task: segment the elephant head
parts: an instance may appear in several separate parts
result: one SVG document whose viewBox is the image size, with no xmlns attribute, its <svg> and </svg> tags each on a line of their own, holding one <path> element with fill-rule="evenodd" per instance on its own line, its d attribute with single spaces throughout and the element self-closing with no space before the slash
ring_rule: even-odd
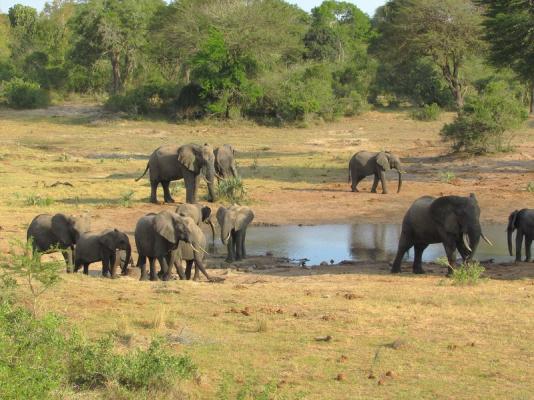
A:
<svg viewBox="0 0 534 400">
<path fill-rule="evenodd" d="M 391 153 L 386 151 L 387 152 L 382 152 L 378 153 L 376 158 L 377 166 L 384 171 L 387 171 L 391 169 L 395 169 L 398 174 L 398 188 L 397 193 L 399 193 L 401 189 L 402 185 L 402 174 L 401 170 L 402 166 L 399 157 Z"/>
<path fill-rule="evenodd" d="M 215 171 L 215 158 L 212 147 L 206 143 L 202 146 L 192 144 L 181 146 L 178 150 L 178 160 L 186 169 L 192 172 L 196 175 L 202 173 L 206 180 L 208 188 L 208 201 L 212 202 L 216 200 L 214 187 Z"/>
<path fill-rule="evenodd" d="M 476 198 L 474 194 L 470 194 L 470 197 L 448 196 L 441 197 L 432 202 L 430 206 L 430 214 L 432 219 L 440 228 L 439 230 L 448 236 L 452 236 L 456 242 L 461 241 L 467 251 L 466 258 L 470 259 L 476 251 L 481 237 L 491 245 L 491 243 L 483 234 L 479 220 L 480 214 L 480 209 Z"/>
<path fill-rule="evenodd" d="M 192 218 L 194 222 L 198 225 L 203 222 L 209 225 L 211 229 L 212 233 L 212 240 L 214 244 L 215 233 L 215 229 L 213 223 L 211 219 L 211 208 L 207 206 L 202 206 L 199 204 L 191 204 L 185 203 L 179 205 L 176 209 L 176 213 L 183 217 L 188 217 Z"/>
<path fill-rule="evenodd" d="M 123 275 L 127 275 L 128 265 L 130 263 L 131 255 L 131 245 L 128 237 L 125 233 L 115 229 L 107 232 L 101 236 L 99 240 L 102 245 L 106 248 L 113 252 L 114 252 L 118 249 L 126 251 L 126 255 L 123 266 L 121 264 L 121 270 Z"/>
<path fill-rule="evenodd" d="M 510 214 L 509 218 L 509 222 L 507 228 L 507 235 L 508 247 L 510 256 L 513 256 L 512 237 L 513 232 L 517 227 L 516 225 L 518 217 L 519 211 L 520 210 L 516 210 Z"/>
<path fill-rule="evenodd" d="M 182 241 L 189 242 L 189 232 L 184 222 L 184 218 L 175 213 L 167 211 L 162 211 L 156 215 L 153 221 L 153 225 L 154 231 L 172 245 L 172 248 L 176 248 L 179 242 Z"/>
<path fill-rule="evenodd" d="M 216 215 L 217 220 L 221 228 L 221 240 L 223 244 L 227 244 L 232 232 L 246 229 L 255 216 L 249 207 L 235 205 L 228 208 L 222 207 L 219 208 Z"/>
<path fill-rule="evenodd" d="M 90 230 L 90 220 L 87 215 L 81 216 L 69 216 L 59 213 L 51 217 L 51 227 L 52 231 L 63 245 L 69 247 L 75 245 L 80 235 Z"/>
</svg>

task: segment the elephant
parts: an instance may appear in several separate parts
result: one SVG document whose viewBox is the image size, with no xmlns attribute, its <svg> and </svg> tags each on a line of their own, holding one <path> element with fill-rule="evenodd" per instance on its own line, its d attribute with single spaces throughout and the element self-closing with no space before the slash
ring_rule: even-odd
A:
<svg viewBox="0 0 534 400">
<path fill-rule="evenodd" d="M 225 144 L 225 145 L 218 147 L 214 150 L 215 162 L 215 167 L 216 175 L 219 180 L 224 179 L 231 177 L 237 178 L 238 176 L 237 170 L 234 158 L 235 154 L 234 148 L 230 144 Z"/>
<path fill-rule="evenodd" d="M 521 250 L 523 239 L 525 239 L 525 251 L 526 255 L 525 260 L 528 263 L 531 259 L 531 247 L 534 236 L 534 209 L 526 209 L 516 210 L 510 214 L 507 230 L 508 249 L 509 249 L 510 256 L 513 256 L 512 241 L 512 237 L 513 231 L 517 229 L 516 240 L 516 255 L 515 260 L 519 262 L 521 259 Z"/>
<path fill-rule="evenodd" d="M 90 230 L 90 219 L 87 215 L 83 216 L 72 216 L 58 213 L 54 215 L 46 214 L 41 214 L 35 217 L 30 224 L 27 231 L 27 240 L 32 242 L 34 251 L 47 252 L 57 249 L 61 252 L 67 265 L 67 272 L 70 272 L 73 264 L 73 254 L 77 241 L 82 234 Z"/>
<path fill-rule="evenodd" d="M 398 186 L 397 193 L 400 192 L 402 185 L 402 175 L 400 159 L 392 153 L 383 151 L 378 153 L 374 152 L 360 151 L 353 155 L 349 163 L 349 168 L 348 181 L 351 185 L 352 192 L 358 192 L 357 186 L 359 182 L 367 176 L 374 175 L 374 181 L 370 192 L 375 193 L 380 179 L 383 194 L 388 194 L 385 172 L 391 169 L 397 170 L 398 174 Z"/>
<path fill-rule="evenodd" d="M 391 269 L 391 273 L 400 273 L 402 260 L 405 254 L 411 247 L 415 248 L 413 267 L 413 273 L 420 274 L 424 273 L 422 266 L 422 255 L 427 245 L 435 243 L 443 243 L 449 264 L 448 274 L 452 273 L 455 260 L 455 253 L 457 249 L 464 261 L 470 260 L 475 252 L 481 237 L 491 245 L 491 243 L 482 232 L 481 226 L 479 221 L 480 211 L 477 200 L 473 193 L 469 197 L 447 196 L 436 198 L 429 196 L 424 196 L 416 200 L 407 211 L 402 223 L 402 229 L 396 256 Z"/>
<path fill-rule="evenodd" d="M 173 145 L 164 145 L 155 150 L 150 157 L 145 170 L 143 174 L 134 181 L 139 181 L 149 170 L 151 189 L 150 201 L 157 204 L 157 187 L 161 183 L 164 193 L 164 201 L 169 204 L 174 202 L 169 189 L 170 181 L 184 179 L 186 191 L 186 203 L 196 203 L 199 180 L 199 176 L 202 172 L 207 182 L 208 190 L 208 201 L 212 202 L 216 199 L 214 187 L 215 168 L 214 163 L 215 158 L 212 148 L 207 143 L 202 146 L 194 144 L 186 144 L 181 146 Z"/>
<path fill-rule="evenodd" d="M 221 229 L 221 239 L 223 244 L 227 245 L 228 254 L 226 260 L 228 262 L 238 261 L 246 257 L 245 242 L 247 228 L 254 218 L 254 213 L 249 207 L 234 205 L 227 208 L 221 206 L 216 213 L 216 217 Z"/>
<path fill-rule="evenodd" d="M 189 280 L 191 277 L 191 270 L 194 263 L 195 265 L 195 273 L 193 279 L 195 281 L 199 280 L 199 269 L 198 264 L 196 264 L 196 257 L 202 261 L 204 261 L 204 252 L 200 251 L 198 254 L 194 254 L 199 250 L 196 250 L 190 245 L 181 240 L 174 255 L 174 264 L 180 279 L 185 279 Z M 196 249 L 204 249 L 206 245 L 206 239 L 204 234 L 196 222 L 191 217 L 184 217 L 184 222 L 190 233 L 190 238 L 196 245 Z M 186 269 L 184 274 L 182 266 L 182 260 L 186 261 Z"/>
<path fill-rule="evenodd" d="M 176 213 L 183 217 L 190 217 L 194 221 L 196 225 L 200 226 L 200 223 L 203 222 L 207 224 L 211 227 L 212 235 L 212 246 L 214 246 L 215 236 L 215 229 L 213 223 L 211 219 L 211 208 L 207 206 L 203 206 L 199 204 L 190 204 L 186 203 L 184 204 L 180 204 L 176 209 Z"/>
<path fill-rule="evenodd" d="M 188 243 L 194 250 L 194 260 L 196 265 L 209 281 L 214 280 L 209 276 L 204 267 L 202 258 L 200 256 L 202 250 L 199 243 L 196 242 L 197 239 L 191 231 L 191 227 L 184 218 L 173 212 L 167 211 L 162 211 L 158 214 L 150 213 L 140 218 L 137 223 L 135 230 L 135 240 L 139 256 L 137 262 L 137 266 L 141 268 L 141 275 L 140 280 L 146 280 L 149 278 L 146 271 L 146 260 L 148 257 L 150 264 L 150 280 L 154 281 L 158 279 L 155 269 L 155 260 L 157 259 L 160 265 L 161 271 L 160 275 L 162 280 L 170 280 L 170 268 L 173 263 L 174 253 L 181 241 Z"/>
<path fill-rule="evenodd" d="M 94 232 L 90 231 L 83 234 L 79 237 L 76 247 L 75 258 L 75 267 L 74 271 L 76 272 L 83 266 L 84 270 L 84 274 L 88 275 L 90 263 L 102 261 L 102 276 L 107 277 L 116 278 L 116 262 L 117 250 L 126 250 L 126 256 L 123 263 L 121 259 L 121 265 L 122 275 L 127 275 L 128 266 L 131 256 L 131 247 L 129 239 L 125 233 L 115 229 L 108 229 L 98 232 Z"/>
</svg>

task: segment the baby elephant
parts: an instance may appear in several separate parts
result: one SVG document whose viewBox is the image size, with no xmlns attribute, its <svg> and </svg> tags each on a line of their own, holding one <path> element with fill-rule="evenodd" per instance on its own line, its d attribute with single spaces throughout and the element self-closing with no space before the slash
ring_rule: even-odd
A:
<svg viewBox="0 0 534 400">
<path fill-rule="evenodd" d="M 228 262 L 238 261 L 246 257 L 245 242 L 247 228 L 254 218 L 254 214 L 250 207 L 234 205 L 228 208 L 222 207 L 219 208 L 216 215 L 217 220 L 221 228 L 221 239 L 223 243 L 227 245 L 228 254 L 226 260 Z"/>
<path fill-rule="evenodd" d="M 199 267 L 196 261 L 204 262 L 205 249 L 207 241 L 204 234 L 201 229 L 193 219 L 189 217 L 184 217 L 183 219 L 185 224 L 196 244 L 195 248 L 189 243 L 182 241 L 179 242 L 174 258 L 174 264 L 180 279 L 184 279 L 191 280 L 191 271 L 194 263 L 195 267 L 195 271 L 193 279 L 195 281 L 199 280 Z M 182 266 L 182 260 L 186 262 L 186 269 L 184 274 Z M 212 280 L 209 275 L 205 274 L 205 275 L 208 280 Z"/>
<path fill-rule="evenodd" d="M 124 233 L 116 229 L 107 229 L 100 232 L 88 232 L 81 235 L 78 240 L 75 253 L 75 272 L 77 272 L 83 264 L 84 274 L 88 275 L 90 263 L 102 261 L 102 276 L 107 277 L 116 278 L 116 258 L 117 250 L 126 250 L 126 256 L 124 262 L 121 266 L 122 274 L 126 275 L 131 256 L 131 246 L 128 236 Z"/>
<path fill-rule="evenodd" d="M 387 185 L 385 177 L 385 171 L 392 169 L 396 169 L 398 173 L 398 186 L 397 193 L 400 192 L 402 184 L 401 162 L 398 157 L 389 152 L 382 152 L 374 153 L 365 151 L 361 151 L 353 155 L 349 163 L 349 169 L 348 182 L 351 183 L 351 188 L 353 192 L 358 192 L 357 186 L 359 182 L 367 176 L 374 175 L 374 181 L 370 192 L 375 193 L 379 182 L 381 182 L 383 194 L 387 194 Z"/>
<path fill-rule="evenodd" d="M 521 250 L 523 239 L 524 237 L 525 245 L 525 261 L 527 262 L 531 260 L 531 246 L 534 239 L 534 209 L 524 209 L 520 210 L 514 210 L 509 217 L 509 221 L 507 229 L 507 237 L 510 256 L 513 256 L 512 239 L 513 230 L 517 230 L 516 239 L 516 252 L 515 257 L 516 261 L 521 261 Z"/>
</svg>

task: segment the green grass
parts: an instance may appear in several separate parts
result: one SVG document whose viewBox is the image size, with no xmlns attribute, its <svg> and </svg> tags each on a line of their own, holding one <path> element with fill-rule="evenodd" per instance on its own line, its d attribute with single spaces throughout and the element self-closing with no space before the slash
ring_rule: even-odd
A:
<svg viewBox="0 0 534 400">
<path fill-rule="evenodd" d="M 440 180 L 443 182 L 450 184 L 456 177 L 455 173 L 451 171 L 445 171 L 440 173 Z"/>
<path fill-rule="evenodd" d="M 244 181 L 239 177 L 232 177 L 221 180 L 218 184 L 217 189 L 217 194 L 219 201 L 228 202 L 232 204 L 243 204 L 247 202 L 247 191 Z"/>
</svg>

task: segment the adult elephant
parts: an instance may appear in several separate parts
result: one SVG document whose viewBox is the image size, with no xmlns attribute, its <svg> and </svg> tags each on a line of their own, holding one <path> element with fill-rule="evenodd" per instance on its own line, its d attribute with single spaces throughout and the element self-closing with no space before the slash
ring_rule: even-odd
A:
<svg viewBox="0 0 534 400">
<path fill-rule="evenodd" d="M 116 278 L 116 261 L 117 250 L 125 250 L 126 254 L 124 262 L 121 261 L 121 270 L 123 275 L 127 275 L 127 270 L 131 255 L 131 247 L 129 239 L 125 233 L 115 229 L 108 229 L 98 232 L 86 232 L 79 237 L 76 248 L 75 257 L 75 267 L 74 271 L 76 272 L 83 266 L 84 270 L 84 274 L 88 275 L 90 263 L 102 261 L 102 276 L 107 277 Z"/>
<path fill-rule="evenodd" d="M 73 255 L 75 246 L 79 237 L 90 229 L 90 220 L 88 216 L 74 216 L 58 213 L 53 215 L 47 214 L 41 214 L 35 217 L 30 224 L 27 231 L 27 240 L 32 242 L 34 251 L 45 252 L 49 252 L 55 250 L 61 251 L 67 265 L 67 272 L 70 272 L 73 262 Z"/>
<path fill-rule="evenodd" d="M 135 240 L 139 256 L 137 262 L 137 266 L 141 268 L 141 275 L 140 280 L 148 280 L 149 277 L 146 271 L 146 262 L 148 257 L 150 265 L 150 280 L 154 281 L 158 279 L 155 268 L 155 261 L 158 260 L 161 270 L 161 280 L 170 280 L 170 267 L 172 266 L 174 253 L 181 241 L 188 243 L 194 250 L 194 260 L 196 265 L 208 280 L 212 280 L 205 269 L 200 255 L 203 250 L 186 222 L 184 218 L 173 212 L 163 211 L 157 214 L 151 213 L 140 218 L 137 223 L 135 231 Z"/>
<path fill-rule="evenodd" d="M 354 154 L 349 163 L 349 167 L 348 182 L 351 183 L 351 188 L 353 192 L 358 192 L 357 186 L 359 182 L 367 176 L 374 175 L 374 181 L 370 192 L 375 193 L 380 180 L 383 194 L 387 194 L 387 184 L 385 176 L 385 172 L 391 169 L 397 170 L 398 174 L 398 186 L 397 193 L 400 192 L 402 185 L 402 180 L 401 163 L 399 158 L 390 152 L 373 152 L 361 151 Z"/>
<path fill-rule="evenodd" d="M 200 226 L 202 222 L 207 224 L 210 226 L 212 233 L 212 245 L 214 245 L 215 235 L 215 229 L 210 217 L 211 217 L 211 208 L 207 206 L 203 206 L 199 204 L 189 204 L 180 204 L 176 209 L 176 213 L 183 217 L 188 217 L 192 219 L 196 225 Z"/>
<path fill-rule="evenodd" d="M 216 217 L 221 229 L 221 240 L 227 247 L 228 254 L 226 260 L 228 262 L 238 261 L 246 257 L 246 251 L 245 247 L 246 233 L 248 226 L 254 218 L 254 213 L 249 207 L 233 205 L 227 208 L 221 206 L 216 213 Z"/>
<path fill-rule="evenodd" d="M 235 151 L 233 147 L 229 144 L 225 144 L 225 145 L 218 147 L 214 150 L 215 162 L 215 169 L 218 179 L 225 179 L 231 177 L 237 178 L 238 175 L 234 157 L 235 155 Z"/>
<path fill-rule="evenodd" d="M 507 230 L 508 247 L 510 256 L 513 256 L 512 239 L 513 230 L 517 230 L 516 237 L 516 254 L 515 261 L 521 261 L 521 250 L 523 239 L 525 240 L 525 251 L 526 255 L 525 260 L 527 262 L 531 260 L 531 246 L 534 239 L 534 209 L 523 209 L 519 210 L 516 210 L 510 214 Z"/>
<path fill-rule="evenodd" d="M 203 262 L 205 253 L 203 250 L 206 246 L 206 239 L 204 234 L 198 225 L 191 217 L 184 217 L 183 219 L 186 226 L 190 233 L 190 240 L 195 243 L 195 248 L 189 244 L 182 241 L 179 242 L 177 249 L 174 255 L 174 263 L 180 279 L 191 279 L 191 271 L 194 264 L 195 266 L 195 273 L 193 279 L 195 281 L 199 280 L 199 266 L 196 262 L 197 258 Z M 186 262 L 185 274 L 182 267 L 182 260 Z M 209 276 L 206 275 L 207 280 L 212 280 Z"/>
<path fill-rule="evenodd" d="M 427 246 L 434 243 L 443 243 L 449 264 L 448 273 L 452 273 L 457 249 L 464 261 L 471 259 L 478 246 L 481 237 L 491 245 L 490 241 L 483 235 L 479 220 L 480 210 L 475 195 L 471 193 L 470 197 L 450 196 L 445 196 L 437 198 L 426 196 L 417 199 L 408 210 L 403 220 L 401 234 L 396 255 L 391 272 L 396 273 L 401 272 L 401 263 L 405 253 L 413 246 L 415 250 L 413 266 L 413 272 L 417 274 L 425 273 L 422 267 L 422 255 Z"/>
<path fill-rule="evenodd" d="M 199 176 L 202 172 L 207 182 L 208 190 L 208 201 L 212 202 L 215 201 L 214 179 L 215 175 L 214 156 L 212 148 L 207 143 L 202 146 L 194 144 L 187 144 L 182 146 L 172 145 L 165 145 L 160 147 L 153 152 L 150 157 L 144 172 L 136 181 L 138 181 L 149 171 L 151 190 L 150 201 L 157 204 L 157 187 L 161 183 L 164 193 L 164 202 L 169 203 L 174 202 L 169 189 L 170 182 L 175 180 L 184 179 L 186 191 L 186 203 L 196 203 Z"/>
</svg>

